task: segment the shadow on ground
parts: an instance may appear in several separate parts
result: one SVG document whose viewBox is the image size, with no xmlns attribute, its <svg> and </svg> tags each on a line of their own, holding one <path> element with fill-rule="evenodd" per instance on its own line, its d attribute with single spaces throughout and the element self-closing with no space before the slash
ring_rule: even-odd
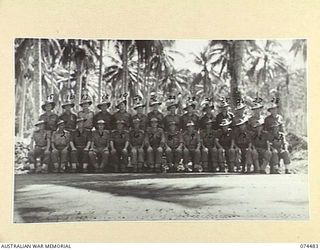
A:
<svg viewBox="0 0 320 250">
<path fill-rule="evenodd" d="M 210 201 L 199 197 L 200 195 L 217 193 L 227 188 L 211 185 L 198 185 L 183 187 L 178 187 L 174 185 L 166 185 L 162 183 L 139 183 L 138 180 L 148 180 L 166 178 L 166 179 L 175 178 L 183 179 L 184 178 L 197 178 L 213 176 L 213 174 L 172 174 L 168 175 L 150 174 L 77 174 L 70 174 L 62 175 L 57 174 L 51 175 L 23 175 L 16 176 L 15 185 L 15 198 L 20 195 L 25 196 L 28 191 L 20 190 L 29 185 L 51 185 L 66 186 L 80 189 L 84 189 L 88 191 L 95 191 L 109 193 L 116 196 L 129 197 L 133 197 L 141 199 L 147 199 L 178 204 L 183 206 L 192 208 L 210 205 L 214 202 L 212 199 Z M 45 197 L 38 197 L 41 198 L 46 198 L 51 196 L 47 193 Z M 132 182 L 133 180 L 137 180 L 137 182 Z"/>
</svg>

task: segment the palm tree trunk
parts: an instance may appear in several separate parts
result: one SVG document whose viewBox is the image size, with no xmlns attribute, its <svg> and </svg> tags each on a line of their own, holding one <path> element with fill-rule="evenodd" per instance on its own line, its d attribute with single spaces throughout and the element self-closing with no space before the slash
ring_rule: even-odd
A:
<svg viewBox="0 0 320 250">
<path fill-rule="evenodd" d="M 103 59 L 103 51 L 104 41 L 102 40 L 100 40 L 100 50 L 99 67 L 99 87 L 98 96 L 99 94 L 98 98 L 98 102 L 99 104 L 101 100 L 102 90 L 102 75 Z"/>
<path fill-rule="evenodd" d="M 78 64 L 77 64 L 76 81 L 76 104 L 78 104 L 79 104 L 81 100 L 82 90 L 82 73 L 83 65 L 83 61 L 82 61 Z M 76 107 L 80 107 L 77 105 L 76 105 Z"/>
<path fill-rule="evenodd" d="M 242 69 L 242 61 L 243 55 L 244 41 L 238 40 L 240 41 L 234 41 L 231 51 L 231 69 L 230 76 L 231 74 L 230 89 L 230 95 L 232 105 L 235 106 L 238 98 L 240 97 L 239 88 L 240 83 L 241 85 L 242 79 L 241 73 Z"/>
<path fill-rule="evenodd" d="M 127 87 L 128 87 L 127 84 L 127 70 L 128 72 L 127 63 L 128 63 L 127 54 L 128 49 L 127 46 L 127 42 L 125 39 L 123 42 L 123 93 L 127 93 L 128 92 Z"/>
<path fill-rule="evenodd" d="M 41 39 L 34 39 L 34 54 L 35 64 L 37 68 L 35 69 L 34 74 L 33 84 L 34 88 L 34 95 L 35 107 L 34 118 L 36 121 L 39 117 L 41 113 L 42 92 L 41 75 Z"/>
<path fill-rule="evenodd" d="M 22 98 L 21 113 L 20 120 L 19 135 L 22 139 L 24 135 L 24 129 L 25 113 L 25 109 L 26 91 L 26 87 L 27 83 L 25 78 L 24 77 L 25 72 L 22 72 L 21 76 L 19 78 L 21 79 L 19 80 L 23 87 L 22 94 Z"/>
</svg>

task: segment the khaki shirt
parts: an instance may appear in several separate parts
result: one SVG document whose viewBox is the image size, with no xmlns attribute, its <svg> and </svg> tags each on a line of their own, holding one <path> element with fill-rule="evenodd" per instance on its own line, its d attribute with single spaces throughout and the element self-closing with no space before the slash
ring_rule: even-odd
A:
<svg viewBox="0 0 320 250">
<path fill-rule="evenodd" d="M 127 130 L 129 128 L 131 120 L 131 115 L 127 112 L 126 111 L 124 112 L 117 111 L 117 112 L 113 114 L 113 120 L 114 128 L 116 128 L 116 122 L 119 120 L 123 120 L 125 122 L 124 126 Z"/>
<path fill-rule="evenodd" d="M 168 146 L 173 149 L 176 149 L 183 141 L 182 135 L 180 131 L 177 131 L 173 132 L 166 132 L 165 135 L 165 141 Z"/>
<path fill-rule="evenodd" d="M 232 130 L 230 129 L 226 130 L 228 131 L 223 131 L 223 129 L 221 129 L 217 131 L 217 138 L 220 145 L 225 149 L 229 149 L 231 146 L 233 134 L 232 136 Z"/>
<path fill-rule="evenodd" d="M 183 141 L 185 146 L 189 149 L 193 150 L 197 148 L 200 142 L 200 136 L 198 132 L 197 131 L 193 131 L 191 134 L 189 131 L 185 131 L 183 135 Z"/>
<path fill-rule="evenodd" d="M 40 116 L 39 120 L 44 120 L 46 123 L 45 128 L 46 130 L 55 131 L 57 128 L 57 123 L 59 119 L 58 115 L 54 113 L 44 113 L 41 115 Z"/>
<path fill-rule="evenodd" d="M 134 129 L 129 132 L 130 144 L 133 146 L 143 146 L 145 139 L 145 132 L 142 130 L 140 129 L 136 130 Z"/>
<path fill-rule="evenodd" d="M 91 141 L 91 131 L 83 130 L 81 133 L 79 129 L 74 130 L 71 135 L 71 139 L 73 142 L 75 147 L 82 148 L 86 147 L 88 141 Z"/>
<path fill-rule="evenodd" d="M 265 118 L 264 123 L 264 130 L 268 131 L 269 132 L 273 131 L 272 130 L 271 125 L 275 123 L 276 122 L 283 123 L 283 119 L 281 115 L 278 114 L 274 117 L 270 115 Z M 280 127 L 280 131 L 283 132 L 284 132 L 284 129 L 282 125 Z"/>
<path fill-rule="evenodd" d="M 141 129 L 145 131 L 148 125 L 148 117 L 146 115 L 142 114 L 136 114 L 132 116 L 131 123 L 131 127 L 133 127 L 133 123 L 132 121 L 137 118 L 140 119 L 140 127 L 139 125 L 140 129 Z"/>
<path fill-rule="evenodd" d="M 69 131 L 72 131 L 76 129 L 76 123 L 77 117 L 74 113 L 66 114 L 68 113 L 64 113 L 58 118 L 64 121 L 65 123 L 65 129 Z"/>
<path fill-rule="evenodd" d="M 101 112 L 96 113 L 93 118 L 93 124 L 97 131 L 98 129 L 97 123 L 99 120 L 103 120 L 105 123 L 105 129 L 108 130 L 112 130 L 113 128 L 112 120 L 112 116 L 108 111 L 104 112 L 100 111 Z"/>
<path fill-rule="evenodd" d="M 202 142 L 205 147 L 209 148 L 213 148 L 215 145 L 215 140 L 217 132 L 218 131 L 216 131 L 212 129 L 204 129 L 200 131 L 200 137 Z"/>
<path fill-rule="evenodd" d="M 162 145 L 164 142 L 164 132 L 162 128 L 158 128 L 154 129 L 150 127 L 150 128 L 147 129 L 146 138 L 146 144 L 151 146 L 152 147 L 157 147 L 162 146 Z"/>
<path fill-rule="evenodd" d="M 111 135 L 109 131 L 105 130 L 101 132 L 97 130 L 96 130 L 92 132 L 92 146 L 96 148 L 104 148 L 109 147 L 109 144 L 111 139 Z"/>
<path fill-rule="evenodd" d="M 129 140 L 129 132 L 126 130 L 118 131 L 120 130 L 113 130 L 112 132 L 111 139 L 113 142 L 115 148 L 124 148 L 127 141 L 128 142 Z"/>
<path fill-rule="evenodd" d="M 61 131 L 57 130 L 58 131 L 54 131 L 52 135 L 52 140 L 53 144 L 57 147 L 61 147 L 64 146 L 64 147 L 68 146 L 71 140 L 71 133 L 69 131 L 65 130 Z"/>
<path fill-rule="evenodd" d="M 80 118 L 84 118 L 87 120 L 85 121 L 84 122 L 84 126 L 86 129 L 91 130 L 93 127 L 93 122 L 94 112 L 90 111 L 88 112 L 87 112 L 82 111 L 78 112 L 78 117 Z"/>
<path fill-rule="evenodd" d="M 34 140 L 36 146 L 40 147 L 44 147 L 47 146 L 47 143 L 51 136 L 51 132 L 46 130 L 37 130 L 36 132 L 35 130 L 32 136 L 33 141 Z"/>
</svg>

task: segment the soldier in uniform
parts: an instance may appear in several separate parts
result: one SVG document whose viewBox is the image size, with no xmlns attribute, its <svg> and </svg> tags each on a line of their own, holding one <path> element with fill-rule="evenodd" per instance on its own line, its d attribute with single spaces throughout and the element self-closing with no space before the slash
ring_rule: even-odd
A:
<svg viewBox="0 0 320 250">
<path fill-rule="evenodd" d="M 279 108 L 278 104 L 278 100 L 274 98 L 270 107 L 267 109 L 270 113 L 270 115 L 265 118 L 264 123 L 264 130 L 266 130 L 268 132 L 272 132 L 272 130 L 271 125 L 272 125 L 276 122 L 280 123 L 280 128 L 279 126 L 280 132 L 284 132 L 283 121 L 283 117 L 279 114 L 278 113 L 278 108 Z"/>
<path fill-rule="evenodd" d="M 48 172 L 48 166 L 50 155 L 50 135 L 51 137 L 50 131 L 45 130 L 45 123 L 47 123 L 43 120 L 40 120 L 34 125 L 39 129 L 34 131 L 32 137 L 31 136 L 30 150 L 28 154 L 28 158 L 31 164 L 30 163 L 30 168 L 32 171 L 41 172 Z M 41 159 L 42 166 L 36 166 L 36 161 L 38 157 Z"/>
<path fill-rule="evenodd" d="M 178 109 L 178 104 L 174 99 L 170 99 L 167 103 L 166 105 L 167 109 L 169 112 L 163 119 L 164 130 L 167 131 L 169 131 L 169 125 L 171 122 L 175 122 L 177 129 L 180 129 L 180 116 L 177 114 L 176 113 L 177 107 Z"/>
<path fill-rule="evenodd" d="M 236 151 L 236 162 L 237 170 L 240 171 L 240 164 L 242 167 L 242 172 L 244 173 L 246 167 L 247 173 L 250 173 L 251 169 L 252 161 L 252 151 L 251 138 L 251 134 L 249 130 L 247 130 L 247 117 L 243 117 L 236 120 L 234 125 L 235 125 L 234 129 L 233 130 L 233 138 Z"/>
<path fill-rule="evenodd" d="M 186 124 L 187 129 L 188 130 L 183 133 L 183 140 L 184 144 L 183 157 L 185 168 L 186 170 L 190 172 L 194 170 L 200 172 L 204 171 L 203 170 L 202 166 L 200 164 L 201 159 L 200 144 L 200 137 L 199 133 L 195 130 L 195 125 L 193 121 L 190 121 L 190 122 Z M 193 166 L 193 170 L 192 168 L 191 166 Z"/>
<path fill-rule="evenodd" d="M 280 173 L 279 169 L 280 163 L 280 161 L 282 158 L 285 165 L 285 171 L 286 175 L 291 173 L 289 169 L 290 161 L 288 149 L 288 143 L 286 140 L 285 135 L 282 131 L 281 133 L 280 130 L 282 124 L 277 121 L 276 121 L 269 127 L 273 130 L 272 131 L 270 135 L 270 141 L 272 149 L 272 156 L 270 162 L 270 173 L 275 174 L 276 174 Z"/>
<path fill-rule="evenodd" d="M 92 104 L 92 101 L 86 96 L 80 103 L 82 110 L 78 112 L 78 118 L 83 118 L 84 120 L 84 128 L 87 130 L 91 131 L 93 127 L 93 122 L 94 112 L 89 109 L 89 108 Z"/>
<path fill-rule="evenodd" d="M 206 121 L 206 127 L 200 131 L 201 147 L 201 156 L 203 164 L 204 170 L 204 171 L 208 171 L 209 170 L 213 172 L 216 172 L 218 165 L 218 149 L 217 149 L 215 141 L 216 131 L 213 130 L 213 125 L 214 121 L 210 119 Z"/>
<path fill-rule="evenodd" d="M 84 127 L 85 123 L 85 119 L 83 118 L 78 118 L 77 121 L 77 126 L 76 130 L 71 133 L 71 139 L 70 143 L 71 149 L 71 162 L 72 167 L 71 171 L 76 172 L 77 170 L 85 172 L 88 172 L 88 153 L 91 143 L 91 131 L 88 130 Z"/>
<path fill-rule="evenodd" d="M 182 129 L 185 130 L 187 129 L 187 124 L 192 121 L 195 125 L 195 129 L 198 130 L 199 117 L 195 114 L 195 110 L 196 104 L 193 97 L 193 99 L 191 99 L 187 102 L 185 107 L 184 108 L 185 111 L 187 111 L 186 113 L 182 115 L 181 120 L 182 125 Z"/>
<path fill-rule="evenodd" d="M 175 121 L 171 121 L 168 125 L 169 125 L 169 131 L 165 133 L 165 152 L 167 160 L 168 168 L 169 171 L 177 171 L 178 169 L 179 162 L 180 162 L 182 158 L 183 148 L 183 140 L 181 132 L 176 128 L 176 123 Z"/>
<path fill-rule="evenodd" d="M 215 128 L 216 130 L 220 128 L 220 126 L 219 126 L 222 122 L 222 120 L 226 119 L 231 121 L 231 125 L 233 123 L 234 115 L 233 113 L 229 112 L 229 104 L 224 98 L 221 103 L 218 107 L 219 107 L 220 111 L 217 115 L 216 117 L 216 121 Z"/>
<path fill-rule="evenodd" d="M 123 120 L 117 120 L 116 123 L 116 129 L 112 131 L 111 142 L 110 141 L 111 152 L 112 162 L 114 165 L 114 171 L 117 172 L 125 172 L 128 164 L 128 155 L 129 137 L 129 133 L 128 131 L 124 129 L 125 121 Z"/>
<path fill-rule="evenodd" d="M 244 117 L 245 115 L 246 117 L 246 105 L 244 104 L 244 100 L 242 99 L 238 99 L 237 102 L 236 106 L 234 110 L 234 119 L 240 119 Z"/>
<path fill-rule="evenodd" d="M 57 130 L 53 132 L 51 141 L 52 149 L 51 157 L 53 165 L 53 172 L 65 172 L 66 168 L 66 164 L 68 161 L 68 150 L 70 143 L 71 139 L 71 135 L 69 131 L 65 130 L 65 123 L 63 120 L 59 120 L 57 124 L 58 125 L 58 129 Z M 60 168 L 59 170 L 59 166 L 60 164 Z"/>
<path fill-rule="evenodd" d="M 264 106 L 261 104 L 262 100 L 261 98 L 256 98 L 254 102 L 253 103 L 253 107 L 252 105 L 251 109 L 253 113 L 253 114 L 248 120 L 248 128 L 250 131 L 254 131 L 253 125 L 259 120 L 263 118 L 262 117 L 261 113 Z"/>
<path fill-rule="evenodd" d="M 70 132 L 75 130 L 76 129 L 76 125 L 77 115 L 72 112 L 71 110 L 74 106 L 74 103 L 70 101 L 66 101 L 66 102 L 62 104 L 62 109 L 63 107 L 64 111 L 60 116 L 59 119 L 64 121 L 64 129 Z"/>
<path fill-rule="evenodd" d="M 151 127 L 148 128 L 146 134 L 146 138 L 145 143 L 147 150 L 147 161 L 150 171 L 154 171 L 159 172 L 161 171 L 161 163 L 163 152 L 164 141 L 165 141 L 163 129 L 158 127 L 158 119 L 154 117 L 155 118 L 151 118 L 150 123 L 151 121 Z"/>
<path fill-rule="evenodd" d="M 117 121 L 124 121 L 124 128 L 125 130 L 129 129 L 131 122 L 131 116 L 126 110 L 127 101 L 125 98 L 127 97 L 125 96 L 121 98 L 117 101 L 116 108 L 119 110 L 113 114 L 113 121 L 115 128 L 117 125 Z"/>
<path fill-rule="evenodd" d="M 213 113 L 214 105 L 210 99 L 208 98 L 206 98 L 201 104 L 202 111 L 204 112 L 203 116 L 200 118 L 199 123 L 199 128 L 201 129 L 205 129 L 207 126 L 207 121 L 212 120 L 214 125 L 215 121 L 215 117 Z"/>
<path fill-rule="evenodd" d="M 227 163 L 228 168 L 228 172 L 234 172 L 234 168 L 236 160 L 236 153 L 234 147 L 234 143 L 232 135 L 232 131 L 229 127 L 232 122 L 232 121 L 227 119 L 223 119 L 220 124 L 219 123 L 221 129 L 217 132 L 216 140 L 216 144 L 218 148 L 218 152 L 219 170 L 221 172 L 225 172 L 225 167 Z"/>
<path fill-rule="evenodd" d="M 251 137 L 252 149 L 252 158 L 255 171 L 255 172 L 260 171 L 260 173 L 265 174 L 266 174 L 266 167 L 269 163 L 272 155 L 270 147 L 270 137 L 269 133 L 263 130 L 263 126 L 264 122 L 262 118 L 260 118 L 253 123 L 252 126 L 254 130 Z"/>
<path fill-rule="evenodd" d="M 163 104 L 159 101 L 157 99 L 155 96 L 152 96 L 150 100 L 149 106 L 152 107 L 152 111 L 148 113 L 148 126 L 151 126 L 151 120 L 152 118 L 156 118 L 158 121 L 158 127 L 163 128 L 163 120 L 164 116 L 159 110 L 161 104 Z"/>
<path fill-rule="evenodd" d="M 141 129 L 141 123 L 140 119 L 137 117 L 133 119 L 132 124 L 133 122 L 133 127 L 129 134 L 131 154 L 131 164 L 133 168 L 133 172 L 141 172 L 143 167 L 144 161 L 144 148 L 145 134 L 144 130 Z"/>
<path fill-rule="evenodd" d="M 96 122 L 97 130 L 93 131 L 92 132 L 92 136 L 91 147 L 89 153 L 89 157 L 92 164 L 95 170 L 95 172 L 99 173 L 103 172 L 108 163 L 109 155 L 109 149 L 111 136 L 109 131 L 105 129 L 106 125 L 104 120 L 100 120 Z M 100 160 L 100 165 L 99 162 L 99 158 Z"/>
<path fill-rule="evenodd" d="M 136 114 L 132 116 L 131 125 L 132 128 L 134 126 L 133 121 L 136 119 L 138 119 L 140 124 L 139 127 L 141 130 L 145 131 L 148 125 L 148 117 L 144 114 L 143 113 L 143 109 L 145 106 L 145 104 L 139 102 L 135 104 L 133 108 L 136 112 Z"/>
<path fill-rule="evenodd" d="M 104 129 L 111 131 L 113 128 L 112 120 L 112 116 L 108 110 L 111 104 L 106 98 L 102 98 L 104 99 L 97 105 L 98 110 L 99 109 L 101 110 L 95 114 L 93 118 L 93 125 L 97 131 L 99 126 L 98 121 L 102 120 L 105 122 L 104 125 L 105 126 Z"/>
<path fill-rule="evenodd" d="M 42 114 L 41 113 L 39 120 L 41 120 L 45 121 L 45 130 L 51 131 L 52 132 L 56 130 L 57 128 L 57 123 L 59 119 L 58 115 L 53 112 L 53 110 L 55 107 L 55 102 L 53 101 L 53 97 L 51 98 L 52 95 L 47 98 L 49 99 L 45 101 L 45 103 L 40 107 L 46 112 Z"/>
</svg>

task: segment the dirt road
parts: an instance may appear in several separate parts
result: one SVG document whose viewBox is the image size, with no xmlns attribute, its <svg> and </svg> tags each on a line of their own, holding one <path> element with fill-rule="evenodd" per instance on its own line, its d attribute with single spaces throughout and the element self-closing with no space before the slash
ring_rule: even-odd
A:
<svg viewBox="0 0 320 250">
<path fill-rule="evenodd" d="M 43 222 L 121 220 L 218 220 L 222 219 L 241 220 L 246 219 L 271 220 L 305 220 L 309 218 L 308 205 L 308 192 L 307 175 L 303 174 L 287 175 L 239 175 L 199 173 L 195 174 L 59 174 L 37 175 L 17 175 L 15 181 L 15 210 L 14 222 Z"/>
</svg>

